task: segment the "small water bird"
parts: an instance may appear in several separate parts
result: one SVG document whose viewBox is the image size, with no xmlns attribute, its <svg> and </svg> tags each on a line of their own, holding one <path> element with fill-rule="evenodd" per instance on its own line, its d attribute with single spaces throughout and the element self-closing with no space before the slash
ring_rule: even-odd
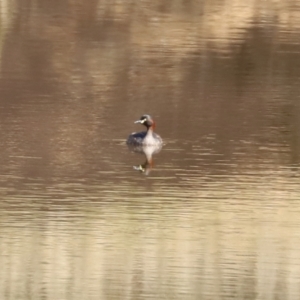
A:
<svg viewBox="0 0 300 300">
<path fill-rule="evenodd" d="M 146 115 L 142 115 L 140 119 L 134 122 L 135 123 L 139 123 L 147 127 L 147 131 L 135 133 L 130 134 L 127 140 L 127 145 L 135 147 L 138 146 L 156 146 L 161 147 L 163 142 L 160 136 L 154 132 L 155 127 L 155 123 L 153 119 L 152 119 L 150 115 L 144 114 Z"/>
</svg>

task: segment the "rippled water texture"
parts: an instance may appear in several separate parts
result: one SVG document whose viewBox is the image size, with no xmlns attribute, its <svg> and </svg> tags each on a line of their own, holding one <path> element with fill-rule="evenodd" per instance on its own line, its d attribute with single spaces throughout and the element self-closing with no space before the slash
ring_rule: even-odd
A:
<svg viewBox="0 0 300 300">
<path fill-rule="evenodd" d="M 269 299 L 295 300 L 300 298 L 300 194 L 299 190 L 300 136 L 300 4 L 296 1 L 99 1 L 20 1 L 0 0 L 0 254 L 0 299 L 142 299 Z M 163 137 L 164 145 L 160 152 L 149 148 L 139 151 L 128 150 L 125 141 L 130 132 L 142 130 L 142 126 L 132 123 L 144 113 L 150 114 L 157 123 L 156 131 Z"/>
</svg>

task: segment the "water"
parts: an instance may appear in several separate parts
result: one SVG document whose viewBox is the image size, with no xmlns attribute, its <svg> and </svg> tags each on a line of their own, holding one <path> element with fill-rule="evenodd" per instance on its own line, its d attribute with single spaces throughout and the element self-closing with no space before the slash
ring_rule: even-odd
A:
<svg viewBox="0 0 300 300">
<path fill-rule="evenodd" d="M 164 1 L 117 2 L 94 1 L 87 3 L 76 1 L 5 1 L 1 0 L 0 72 L 0 299 L 299 299 L 300 261 L 299 249 L 300 243 L 299 167 L 300 163 L 299 105 L 300 51 L 298 2 L 274 3 L 206 1 Z M 129 151 L 125 143 L 128 134 L 143 128 L 132 123 L 144 113 L 150 113 L 157 122 L 157 131 L 166 142 L 161 152 L 152 155 L 150 150 L 145 155 Z"/>
</svg>

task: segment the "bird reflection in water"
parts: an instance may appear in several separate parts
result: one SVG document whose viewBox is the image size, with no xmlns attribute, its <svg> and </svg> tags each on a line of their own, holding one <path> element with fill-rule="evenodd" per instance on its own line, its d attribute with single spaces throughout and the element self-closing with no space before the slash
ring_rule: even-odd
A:
<svg viewBox="0 0 300 300">
<path fill-rule="evenodd" d="M 152 169 L 154 164 L 153 161 L 153 155 L 154 155 L 160 152 L 162 148 L 162 145 L 142 145 L 136 146 L 128 145 L 129 150 L 136 153 L 143 154 L 144 154 L 146 159 L 144 163 L 139 165 L 133 166 L 133 169 L 139 171 L 144 174 L 149 175 Z"/>
</svg>

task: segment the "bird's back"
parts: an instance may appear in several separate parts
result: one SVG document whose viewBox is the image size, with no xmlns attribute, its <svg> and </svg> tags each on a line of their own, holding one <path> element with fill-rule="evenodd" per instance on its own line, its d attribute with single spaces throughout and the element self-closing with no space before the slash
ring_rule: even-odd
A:
<svg viewBox="0 0 300 300">
<path fill-rule="evenodd" d="M 126 143 L 129 145 L 142 145 L 143 143 L 143 141 L 147 134 L 147 132 L 137 132 L 139 133 L 134 133 L 130 134 L 128 138 Z"/>
</svg>

